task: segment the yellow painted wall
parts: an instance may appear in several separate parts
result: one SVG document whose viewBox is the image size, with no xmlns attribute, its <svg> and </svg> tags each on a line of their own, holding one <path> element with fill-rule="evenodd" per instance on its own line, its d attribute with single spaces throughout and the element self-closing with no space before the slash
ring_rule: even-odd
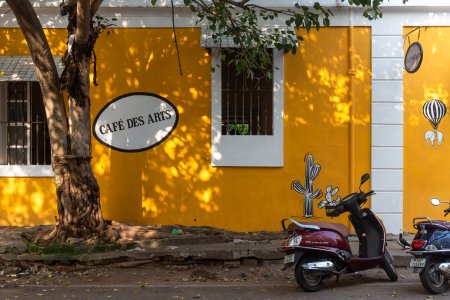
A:
<svg viewBox="0 0 450 300">
<path fill-rule="evenodd" d="M 423 216 L 440 219 L 444 219 L 443 210 L 448 207 L 443 205 L 436 207 L 431 205 L 430 199 L 436 197 L 445 200 L 450 200 L 450 191 L 448 181 L 450 170 L 450 133 L 449 112 L 441 121 L 438 130 L 444 134 L 444 140 L 440 146 L 432 146 L 426 143 L 424 136 L 425 132 L 433 129 L 427 119 L 423 116 L 422 111 L 423 104 L 429 99 L 438 99 L 444 102 L 448 110 L 450 87 L 450 58 L 448 54 L 450 43 L 448 37 L 450 33 L 450 27 L 428 27 L 420 32 L 416 31 L 410 35 L 410 43 L 418 41 L 422 44 L 424 55 L 421 67 L 417 72 L 412 74 L 404 72 L 404 182 L 404 225 L 405 231 L 414 232 L 412 225 L 413 218 Z M 405 34 L 415 28 L 405 28 Z M 405 47 L 405 54 L 409 44 L 406 40 Z"/>
<path fill-rule="evenodd" d="M 0 226 L 15 225 L 49 224 L 55 222 L 56 209 L 55 190 L 53 182 L 53 178 L 0 178 Z M 0 55 L 29 55 L 29 51 L 22 34 L 19 29 L 0 29 Z M 61 55 L 64 53 L 65 39 L 66 33 L 62 30 L 45 30 L 50 45 L 54 54 Z"/>
<path fill-rule="evenodd" d="M 239 168 L 210 166 L 210 117 L 211 77 L 208 51 L 199 47 L 199 29 L 177 29 L 183 75 L 179 75 L 177 56 L 171 29 L 114 29 L 114 34 L 101 36 L 96 46 L 98 62 L 98 86 L 91 89 L 93 119 L 107 102 L 122 94 L 139 91 L 160 94 L 176 105 L 180 113 L 178 126 L 171 136 L 159 146 L 140 153 L 126 153 L 112 150 L 93 140 L 93 167 L 100 185 L 102 207 L 105 218 L 133 224 L 165 224 L 208 225 L 242 231 L 267 230 L 280 230 L 280 218 L 303 214 L 303 196 L 289 189 L 293 179 L 304 181 L 305 165 L 303 160 L 307 152 L 312 153 L 322 169 L 314 187 L 324 190 L 330 184 L 341 188 L 338 195 L 343 196 L 350 191 L 350 173 L 354 178 L 353 190 L 357 185 L 361 174 L 370 171 L 370 30 L 366 28 L 353 28 L 354 59 L 349 61 L 349 28 L 324 28 L 305 36 L 301 52 L 294 56 L 289 54 L 285 56 L 285 109 L 284 168 Z M 18 225 L 53 222 L 52 213 L 25 219 L 0 220 L 5 224 Z M 32 199 L 19 193 L 19 182 L 40 182 L 34 179 L 4 179 L 0 180 L 11 182 L 13 195 L 15 187 L 22 206 L 32 205 Z M 15 45 L 23 42 L 16 36 L 0 48 L 0 55 L 17 54 Z M 43 210 L 55 212 L 55 195 L 43 193 Z M 0 199 L 0 212 L 16 208 L 14 202 Z M 349 128 L 350 102 L 354 103 L 353 116 L 354 132 Z M 45 190 L 52 190 L 52 179 L 40 179 Z M 349 150 L 350 132 L 354 135 L 354 150 Z M 315 207 L 315 215 L 322 218 L 326 212 Z M 3 29 L 0 33 L 0 39 L 11 32 Z M 351 151 L 354 169 L 349 170 Z M 64 43 L 65 32 L 61 29 L 60 34 Z M 54 41 L 52 45 L 59 47 L 62 42 Z M 337 221 L 348 222 L 342 216 Z"/>
</svg>

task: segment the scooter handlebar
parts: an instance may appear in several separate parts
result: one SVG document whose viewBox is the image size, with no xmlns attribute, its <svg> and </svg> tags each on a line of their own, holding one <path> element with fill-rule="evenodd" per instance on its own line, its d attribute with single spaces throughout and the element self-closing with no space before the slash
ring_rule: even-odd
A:
<svg viewBox="0 0 450 300">
<path fill-rule="evenodd" d="M 450 208 L 448 208 L 444 210 L 444 214 L 445 212 L 444 216 L 447 216 L 450 212 Z"/>
<path fill-rule="evenodd" d="M 372 190 L 364 194 L 364 198 L 366 198 L 375 194 L 376 193 Z"/>
<path fill-rule="evenodd" d="M 368 197 L 373 195 L 376 193 L 372 190 L 366 193 L 360 193 L 358 201 L 359 205 L 361 205 L 366 202 Z"/>
<path fill-rule="evenodd" d="M 344 205 L 340 204 L 333 206 L 330 205 L 325 207 L 326 209 L 326 215 L 332 217 L 336 217 L 345 212 L 345 208 Z"/>
</svg>

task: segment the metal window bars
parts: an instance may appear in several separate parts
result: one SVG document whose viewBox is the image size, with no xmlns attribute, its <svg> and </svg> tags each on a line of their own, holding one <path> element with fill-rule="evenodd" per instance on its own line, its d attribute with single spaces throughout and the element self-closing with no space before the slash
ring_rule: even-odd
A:
<svg viewBox="0 0 450 300">
<path fill-rule="evenodd" d="M 38 84 L 34 82 L 7 82 L 6 99 L 4 107 L 7 111 L 2 115 L 6 116 L 0 122 L 2 128 L 2 132 L 6 135 L 3 151 L 6 151 L 6 157 L 3 161 L 4 164 L 13 165 L 49 165 L 51 160 L 48 134 L 48 130 L 44 112 L 41 92 Z"/>
<path fill-rule="evenodd" d="M 222 135 L 273 135 L 273 83 L 271 79 L 261 78 L 263 76 L 257 76 L 253 79 L 247 78 L 242 74 L 238 74 L 234 65 L 223 61 L 221 70 L 222 74 Z"/>
</svg>

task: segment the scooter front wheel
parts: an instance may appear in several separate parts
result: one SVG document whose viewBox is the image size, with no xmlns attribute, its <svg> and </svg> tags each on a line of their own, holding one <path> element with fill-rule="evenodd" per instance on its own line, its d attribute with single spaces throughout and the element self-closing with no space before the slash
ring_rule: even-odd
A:
<svg viewBox="0 0 450 300">
<path fill-rule="evenodd" d="M 437 267 L 441 262 L 437 259 L 430 258 L 427 262 L 423 270 L 420 274 L 420 279 L 423 287 L 430 293 L 435 294 L 439 294 L 447 291 L 448 279 L 438 272 Z"/>
<path fill-rule="evenodd" d="M 302 265 L 306 263 L 318 259 L 314 259 L 310 258 L 304 258 L 300 260 L 295 269 L 295 278 L 298 285 L 303 289 L 308 292 L 317 292 L 322 288 L 323 284 L 323 276 L 318 274 L 314 271 L 303 269 Z"/>
<path fill-rule="evenodd" d="M 393 259 L 391 255 L 387 249 L 386 249 L 384 254 L 383 256 L 382 267 L 391 281 L 397 281 L 398 279 L 398 274 L 395 268 Z"/>
</svg>

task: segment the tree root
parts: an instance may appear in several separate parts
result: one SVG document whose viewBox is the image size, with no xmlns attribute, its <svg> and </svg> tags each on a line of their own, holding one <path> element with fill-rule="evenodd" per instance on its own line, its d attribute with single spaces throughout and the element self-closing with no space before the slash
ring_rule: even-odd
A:
<svg viewBox="0 0 450 300">
<path fill-rule="evenodd" d="M 64 244 L 78 244 L 91 245 L 107 243 L 118 242 L 121 238 L 120 230 L 111 226 L 105 225 L 93 229 L 85 228 L 81 228 L 73 226 L 62 226 L 57 224 L 49 227 L 47 226 L 42 226 L 33 231 L 22 233 L 22 237 L 29 242 L 41 245 L 48 245 L 53 243 Z"/>
</svg>

